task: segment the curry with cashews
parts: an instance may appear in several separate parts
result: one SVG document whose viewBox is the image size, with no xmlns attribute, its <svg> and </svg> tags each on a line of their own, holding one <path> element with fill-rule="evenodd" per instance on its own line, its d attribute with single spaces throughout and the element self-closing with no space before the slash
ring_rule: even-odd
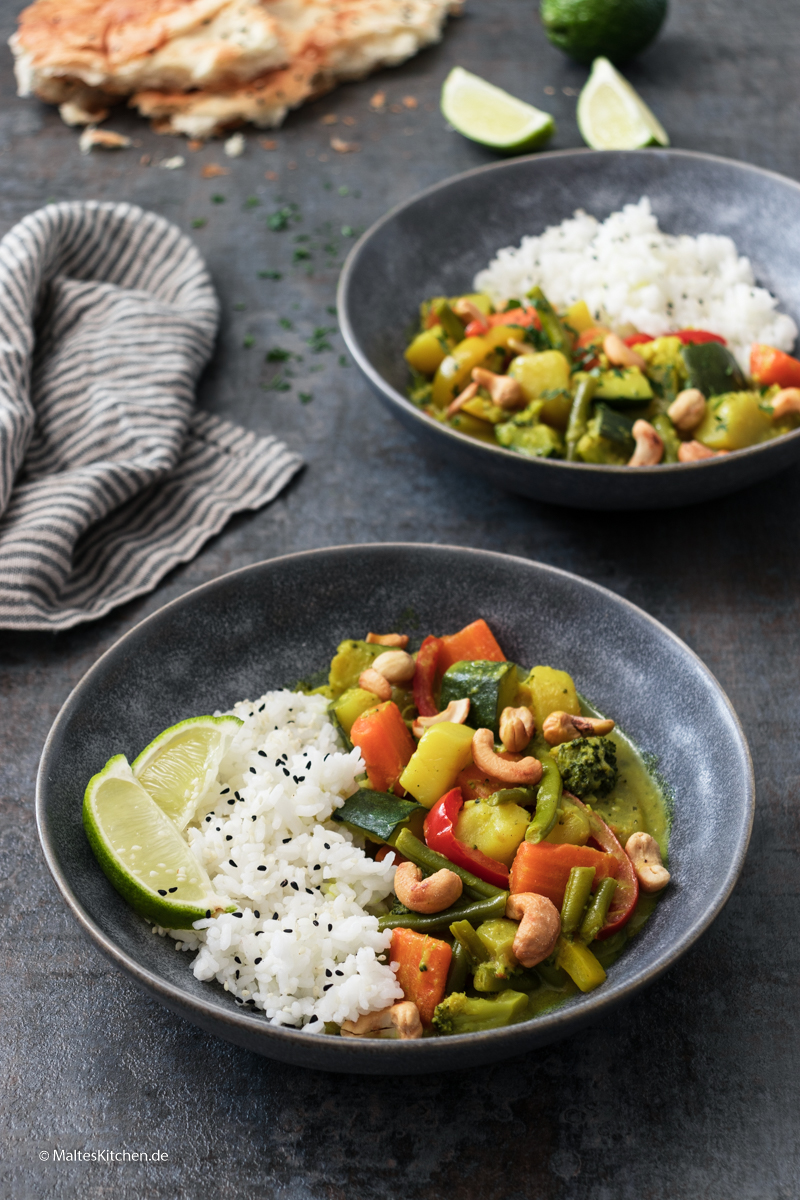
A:
<svg viewBox="0 0 800 1200">
<path fill-rule="evenodd" d="M 436 297 L 420 305 L 420 324 L 404 354 L 412 375 L 408 398 L 433 418 L 465 434 L 524 455 L 604 465 L 638 467 L 701 462 L 775 438 L 800 427 L 800 361 L 770 346 L 752 344 L 748 378 L 719 335 L 709 330 L 685 329 L 655 339 L 630 327 L 614 330 L 599 325 L 583 300 L 558 313 L 536 287 L 521 300 L 510 300 L 502 313 L 495 310 L 488 296 L 479 293 L 452 298 Z"/>
<path fill-rule="evenodd" d="M 404 633 L 374 633 L 339 644 L 326 684 L 313 690 L 326 694 L 342 738 L 359 751 L 366 770 L 358 790 L 335 814 L 380 858 L 396 862 L 394 897 L 380 907 L 379 928 L 392 931 L 390 958 L 405 996 L 402 1001 L 341 1028 L 342 1036 L 415 1038 L 473 1032 L 531 1019 L 574 994 L 599 987 L 630 938 L 639 932 L 671 878 L 666 864 L 669 816 L 660 781 L 613 719 L 593 711 L 565 670 L 543 665 L 528 669 L 508 660 L 487 622 L 480 618 L 453 634 L 426 636 L 415 650 Z"/>
</svg>

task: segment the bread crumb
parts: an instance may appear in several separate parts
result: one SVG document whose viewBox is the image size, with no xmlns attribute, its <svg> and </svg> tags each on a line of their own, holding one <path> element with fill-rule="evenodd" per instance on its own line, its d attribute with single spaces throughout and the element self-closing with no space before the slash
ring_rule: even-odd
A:
<svg viewBox="0 0 800 1200">
<path fill-rule="evenodd" d="M 174 170 L 182 168 L 185 166 L 185 158 L 179 154 L 162 160 L 157 165 L 162 168 L 169 170 Z"/>
<path fill-rule="evenodd" d="M 342 154 L 351 153 L 360 151 L 360 146 L 358 143 L 345 141 L 337 137 L 333 137 L 330 142 L 330 147 L 336 152 Z"/>
<path fill-rule="evenodd" d="M 274 171 L 266 171 L 264 177 L 269 181 L 274 181 L 278 179 L 278 173 Z"/>
<path fill-rule="evenodd" d="M 418 103 L 417 99 L 413 96 L 408 95 L 408 96 L 403 97 L 402 102 L 403 106 L 408 109 L 415 109 L 418 107 Z"/>
<path fill-rule="evenodd" d="M 234 134 L 225 141 L 224 146 L 224 153 L 231 158 L 237 158 L 243 155 L 245 148 L 245 139 L 242 133 L 239 132 Z"/>
<path fill-rule="evenodd" d="M 196 152 L 202 149 L 205 144 L 203 140 L 195 138 L 187 140 L 187 149 L 192 152 Z"/>
<path fill-rule="evenodd" d="M 260 139 L 260 144 L 262 148 L 269 151 L 273 151 L 277 149 L 277 141 L 273 139 Z"/>
<path fill-rule="evenodd" d="M 229 175 L 229 169 L 219 164 L 212 162 L 204 165 L 201 170 L 201 177 L 208 179 Z"/>
<path fill-rule="evenodd" d="M 131 144 L 131 138 L 110 130 L 100 130 L 88 125 L 83 131 L 79 140 L 80 151 L 84 154 L 89 154 L 93 148 L 99 148 L 113 150 L 128 148 Z"/>
<path fill-rule="evenodd" d="M 329 113 L 324 115 L 321 119 L 321 123 L 324 125 L 332 125 L 336 124 L 338 119 L 336 113 Z"/>
<path fill-rule="evenodd" d="M 371 98 L 369 102 L 370 108 L 374 111 L 381 111 L 384 109 L 386 102 L 386 96 L 384 92 L 378 90 Z"/>
</svg>

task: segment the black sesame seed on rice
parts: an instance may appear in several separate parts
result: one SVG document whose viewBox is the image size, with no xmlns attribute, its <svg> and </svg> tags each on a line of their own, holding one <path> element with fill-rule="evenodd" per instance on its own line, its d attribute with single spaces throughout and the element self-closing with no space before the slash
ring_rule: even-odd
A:
<svg viewBox="0 0 800 1200">
<path fill-rule="evenodd" d="M 265 872 L 268 868 L 264 865 L 259 865 L 257 868 L 258 871 Z"/>
<path fill-rule="evenodd" d="M 288 881 L 289 880 L 285 879 L 281 882 L 280 886 L 282 887 L 286 887 L 288 885 Z"/>
<path fill-rule="evenodd" d="M 332 977 L 332 973 L 330 969 L 326 968 L 325 972 L 326 976 L 326 977 L 330 978 Z"/>
<path fill-rule="evenodd" d="M 319 922 L 316 920 L 315 920 L 312 922 L 313 926 L 317 927 L 319 926 Z"/>
<path fill-rule="evenodd" d="M 255 774 L 257 774 L 255 767 L 252 767 L 252 765 L 249 769 L 250 773 Z"/>
<path fill-rule="evenodd" d="M 205 818 L 206 822 L 211 822 L 213 816 L 209 815 Z"/>
<path fill-rule="evenodd" d="M 264 750 L 260 750 L 257 752 L 259 756 L 264 757 L 266 758 L 267 756 L 266 752 Z"/>
<path fill-rule="evenodd" d="M 232 835 L 226 835 L 226 840 L 230 841 L 231 839 L 232 841 Z"/>
<path fill-rule="evenodd" d="M 260 919 L 260 913 L 258 910 L 254 910 L 254 916 L 258 919 Z"/>
<path fill-rule="evenodd" d="M 230 791 L 229 787 L 226 787 L 221 790 L 220 795 L 224 795 L 228 793 Z"/>
<path fill-rule="evenodd" d="M 293 890 L 298 891 L 299 891 L 299 885 L 296 881 L 292 881 L 290 886 Z"/>
<path fill-rule="evenodd" d="M 328 924 L 327 928 L 328 932 L 331 932 L 333 927 L 332 928 L 332 924 Z"/>
<path fill-rule="evenodd" d="M 235 973 L 235 979 L 238 980 L 240 975 L 240 973 L 238 969 L 237 969 Z"/>
<path fill-rule="evenodd" d="M 167 891 L 163 889 L 158 889 L 158 894 L 162 896 L 166 896 L 167 895 Z"/>
<path fill-rule="evenodd" d="M 265 703 L 260 706 L 259 706 L 258 710 L 259 712 L 263 712 L 265 708 Z"/>
<path fill-rule="evenodd" d="M 206 918 L 210 918 L 211 914 L 211 912 L 210 910 L 206 910 Z"/>
<path fill-rule="evenodd" d="M 284 929 L 283 932 L 289 934 L 291 934 L 293 931 L 290 929 Z"/>
<path fill-rule="evenodd" d="M 279 919 L 279 915 L 277 912 L 273 914 L 272 919 L 273 920 L 277 920 Z"/>
<path fill-rule="evenodd" d="M 290 777 L 290 771 L 285 767 L 284 766 L 283 771 L 283 772 L 286 777 Z"/>
<path fill-rule="evenodd" d="M 282 841 L 283 845 L 288 843 L 293 839 L 290 837 L 286 838 L 285 837 Z"/>
<path fill-rule="evenodd" d="M 240 912 L 236 912 L 232 914 L 233 917 L 241 919 L 244 915 Z"/>
<path fill-rule="evenodd" d="M 238 956 L 234 956 L 234 960 L 236 963 L 241 965 L 241 960 Z"/>
<path fill-rule="evenodd" d="M 325 992 L 334 986 L 335 985 L 331 983 L 323 986 L 323 992 Z"/>
<path fill-rule="evenodd" d="M 168 890 L 170 894 L 174 893 L 178 890 L 177 887 L 173 887 L 169 889 Z"/>
<path fill-rule="evenodd" d="M 337 976 L 343 977 L 343 971 L 337 969 L 334 973 Z"/>
<path fill-rule="evenodd" d="M 313 895 L 313 890 L 309 888 L 306 888 L 305 890 L 307 894 L 312 895 Z"/>
<path fill-rule="evenodd" d="M 254 965 L 259 965 L 262 961 L 262 957 L 258 957 L 254 959 Z"/>
<path fill-rule="evenodd" d="M 312 869 L 316 871 L 321 869 L 321 864 L 315 864 L 313 868 Z"/>
<path fill-rule="evenodd" d="M 313 1023 L 318 1021 L 318 1018 L 316 1014 L 312 1014 L 309 1020 L 309 1024 Z"/>
<path fill-rule="evenodd" d="M 230 865 L 236 868 L 237 866 L 236 862 L 234 860 L 230 859 L 229 862 Z"/>
<path fill-rule="evenodd" d="M 227 801 L 228 805 L 233 805 L 235 804 L 235 800 L 236 799 L 232 798 Z"/>
</svg>

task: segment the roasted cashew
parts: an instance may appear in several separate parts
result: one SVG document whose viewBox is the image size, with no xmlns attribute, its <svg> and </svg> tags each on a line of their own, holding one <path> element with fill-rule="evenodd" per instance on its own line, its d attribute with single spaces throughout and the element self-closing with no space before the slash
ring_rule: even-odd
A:
<svg viewBox="0 0 800 1200">
<path fill-rule="evenodd" d="M 772 415 L 774 419 L 779 419 L 790 414 L 800 414 L 800 388 L 785 388 L 778 392 L 772 400 Z"/>
<path fill-rule="evenodd" d="M 494 404 L 502 408 L 512 409 L 524 407 L 527 401 L 522 388 L 518 381 L 511 376 L 501 375 L 481 367 L 474 367 L 471 376 L 473 381 L 487 390 Z"/>
<path fill-rule="evenodd" d="M 477 383 L 472 382 L 454 399 L 448 407 L 445 414 L 447 418 L 454 415 L 468 402 L 476 397 L 479 389 Z"/>
<path fill-rule="evenodd" d="M 527 747 L 533 735 L 535 728 L 535 722 L 530 709 L 523 707 L 506 707 L 501 714 L 499 722 L 499 729 L 500 739 L 507 751 L 512 752 L 521 752 Z"/>
<path fill-rule="evenodd" d="M 656 465 L 661 461 L 664 451 L 664 444 L 661 437 L 651 423 L 639 418 L 633 425 L 632 434 L 636 444 L 636 448 L 627 465 L 633 467 Z"/>
<path fill-rule="evenodd" d="M 664 868 L 658 844 L 650 834 L 640 831 L 631 835 L 626 844 L 625 850 L 632 864 L 641 888 L 646 892 L 652 893 L 663 889 L 670 880 L 670 873 Z"/>
<path fill-rule="evenodd" d="M 408 646 L 409 636 L 392 633 L 381 635 L 369 632 L 366 637 L 365 641 L 369 644 L 375 644 L 404 649 Z"/>
<path fill-rule="evenodd" d="M 474 302 L 466 298 L 461 298 L 452 304 L 451 309 L 460 319 L 465 320 L 469 323 L 473 321 L 478 321 L 481 325 L 484 331 L 490 328 L 490 324 L 485 313 L 482 312 Z"/>
<path fill-rule="evenodd" d="M 603 341 L 603 350 L 612 365 L 619 366 L 638 367 L 643 370 L 646 366 L 646 361 L 633 348 L 628 346 L 619 336 L 613 333 L 608 333 Z"/>
<path fill-rule="evenodd" d="M 412 679 L 415 671 L 415 660 L 403 649 L 392 649 L 386 651 L 375 658 L 372 664 L 372 669 L 380 673 L 392 684 L 398 685 L 407 682 Z"/>
<path fill-rule="evenodd" d="M 513 785 L 530 785 L 538 783 L 542 779 L 543 770 L 542 763 L 534 757 L 526 757 L 517 761 L 512 761 L 502 758 L 494 752 L 494 736 L 491 730 L 485 728 L 475 731 L 472 742 L 472 752 L 475 765 L 488 775 L 501 782 Z"/>
<path fill-rule="evenodd" d="M 385 701 L 391 699 L 391 684 L 381 673 L 370 667 L 361 673 L 358 682 L 359 687 L 376 695 L 380 700 Z"/>
<path fill-rule="evenodd" d="M 432 716 L 418 716 L 413 723 L 412 730 L 415 737 L 421 738 L 428 727 L 436 724 L 446 722 L 458 724 L 463 724 L 468 716 L 470 707 L 470 699 L 466 697 L 459 700 L 450 701 L 445 710 Z"/>
<path fill-rule="evenodd" d="M 462 893 L 463 885 L 461 878 L 454 872 L 446 868 L 442 868 L 429 877 L 423 879 L 421 869 L 412 862 L 407 861 L 400 864 L 396 869 L 394 881 L 394 890 L 398 900 L 413 912 L 428 914 L 439 912 L 447 908 L 458 900 Z"/>
<path fill-rule="evenodd" d="M 603 736 L 612 731 L 616 723 L 610 719 L 588 718 L 571 714 L 561 711 L 553 711 L 545 720 L 542 727 L 542 734 L 549 745 L 555 746 L 580 737 Z"/>
<path fill-rule="evenodd" d="M 694 440 L 681 443 L 678 449 L 678 461 L 684 463 L 700 461 L 715 457 L 718 455 L 698 441 Z"/>
<path fill-rule="evenodd" d="M 356 1022 L 344 1021 L 341 1027 L 342 1036 L 352 1037 L 379 1036 L 381 1031 L 395 1028 L 401 1040 L 422 1038 L 422 1027 L 417 1007 L 412 1001 L 401 1001 L 385 1009 L 361 1015 Z"/>
<path fill-rule="evenodd" d="M 551 955 L 561 931 L 561 922 L 559 913 L 552 901 L 542 895 L 530 892 L 511 894 L 508 899 L 505 912 L 507 918 L 520 922 L 512 947 L 515 956 L 523 967 L 530 968 L 540 963 Z"/>
<path fill-rule="evenodd" d="M 697 427 L 703 418 L 706 408 L 706 398 L 698 388 L 690 388 L 680 391 L 667 410 L 667 414 L 675 427 L 682 433 L 688 433 Z"/>
</svg>

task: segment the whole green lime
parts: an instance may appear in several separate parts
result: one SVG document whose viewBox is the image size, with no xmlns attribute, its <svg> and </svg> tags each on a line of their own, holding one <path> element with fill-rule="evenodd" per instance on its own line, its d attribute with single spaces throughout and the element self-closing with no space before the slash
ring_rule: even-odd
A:
<svg viewBox="0 0 800 1200">
<path fill-rule="evenodd" d="M 668 0 L 542 0 L 540 14 L 547 36 L 553 44 L 579 62 L 588 64 L 599 56 L 605 56 L 616 64 L 622 63 L 645 48 L 656 36 L 666 16 Z"/>
</svg>

